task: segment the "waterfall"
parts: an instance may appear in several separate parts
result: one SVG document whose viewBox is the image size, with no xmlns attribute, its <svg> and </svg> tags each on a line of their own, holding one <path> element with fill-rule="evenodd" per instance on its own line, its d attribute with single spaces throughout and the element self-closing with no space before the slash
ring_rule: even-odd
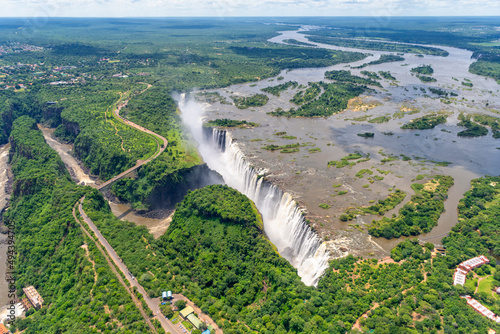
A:
<svg viewBox="0 0 500 334">
<path fill-rule="evenodd" d="M 187 99 L 184 93 L 178 99 L 179 106 L 183 121 L 190 130 L 198 145 L 199 152 L 209 167 L 221 174 L 226 184 L 236 189 L 254 201 L 263 218 L 265 232 L 269 239 L 277 248 L 279 253 L 293 265 L 304 283 L 308 285 L 315 285 L 324 271 L 328 267 L 329 255 L 325 245 L 304 220 L 302 212 L 293 199 L 291 195 L 283 191 L 276 186 L 266 181 L 245 159 L 237 144 L 233 141 L 229 133 L 224 130 L 203 127 L 202 120 L 204 113 L 203 108 L 191 99 Z"/>
</svg>

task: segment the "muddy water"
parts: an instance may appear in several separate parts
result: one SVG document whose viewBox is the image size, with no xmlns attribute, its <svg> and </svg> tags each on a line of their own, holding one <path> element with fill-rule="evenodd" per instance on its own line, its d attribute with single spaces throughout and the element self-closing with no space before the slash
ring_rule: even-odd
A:
<svg viewBox="0 0 500 334">
<path fill-rule="evenodd" d="M 308 119 L 289 119 L 265 114 L 279 107 L 286 109 L 295 106 L 289 101 L 298 90 L 294 89 L 284 92 L 278 97 L 268 94 L 270 100 L 266 106 L 241 110 L 231 105 L 216 103 L 204 103 L 207 119 L 230 118 L 261 123 L 257 128 L 232 130 L 233 136 L 252 165 L 265 170 L 268 178 L 292 194 L 305 210 L 308 218 L 321 236 L 338 246 L 342 246 L 355 254 L 384 256 L 399 240 L 372 239 L 366 234 L 358 231 L 375 219 L 381 219 L 376 216 L 359 217 L 354 221 L 343 223 L 337 219 L 347 208 L 355 206 L 369 206 L 371 201 L 385 198 L 391 189 L 398 188 L 408 192 L 405 201 L 385 216 L 391 216 L 415 194 L 410 187 L 418 175 L 427 175 L 423 181 L 437 174 L 452 175 L 456 181 L 445 204 L 446 210 L 433 230 L 420 238 L 439 244 L 441 239 L 457 222 L 457 205 L 464 192 L 469 189 L 471 179 L 485 175 L 499 175 L 500 141 L 490 136 L 475 138 L 457 137 L 457 133 L 465 129 L 457 126 L 459 113 L 481 113 L 493 115 L 500 109 L 500 87 L 495 81 L 469 73 L 468 68 L 472 62 L 470 51 L 447 47 L 440 47 L 450 52 L 448 57 L 404 55 L 405 61 L 368 66 L 362 69 L 349 68 L 377 59 L 386 52 L 362 50 L 371 54 L 368 58 L 351 64 L 340 64 L 326 68 L 302 69 L 280 72 L 284 80 L 268 79 L 254 83 L 234 85 L 224 89 L 214 90 L 231 102 L 231 95 L 248 96 L 259 93 L 262 88 L 296 80 L 300 84 L 324 80 L 324 71 L 346 69 L 357 75 L 361 70 L 376 71 L 390 71 L 398 81 L 381 80 L 383 87 L 362 95 L 364 103 L 379 105 L 366 111 L 358 111 L 354 108 L 328 118 Z M 430 130 L 401 130 L 401 125 L 424 114 L 443 110 L 449 114 L 448 122 Z M 370 161 L 340 169 L 327 167 L 327 161 L 337 160 L 354 151 L 370 154 Z M 437 82 L 425 85 L 409 70 L 423 64 L 432 65 Z M 299 153 L 285 154 L 263 150 L 262 147 L 270 144 L 283 145 L 297 142 L 305 145 Z M 444 104 L 438 96 L 431 93 L 429 87 L 441 88 L 459 95 Z M 308 42 L 304 34 L 288 31 L 270 41 L 281 43 L 283 39 L 295 39 Z M 385 116 L 391 119 L 388 123 L 374 124 L 358 119 L 364 116 L 370 118 Z M 368 169 L 384 180 L 368 181 L 369 176 L 355 177 L 361 169 Z M 399 156 L 403 154 L 413 159 L 409 161 L 399 160 L 383 163 L 382 159 L 391 154 Z M 356 135 L 363 132 L 374 132 L 376 137 L 365 139 Z M 297 139 L 284 139 L 273 134 L 283 131 Z M 356 50 L 314 43 L 319 47 L 352 51 Z M 430 161 L 447 161 L 452 163 L 447 167 L 439 167 Z M 465 78 L 475 84 L 472 89 L 460 85 Z M 328 210 L 318 208 L 321 203 L 332 205 Z M 312 148 L 320 148 L 320 152 L 308 152 Z M 338 195 L 338 191 L 348 191 L 345 195 Z"/>
<path fill-rule="evenodd" d="M 73 148 L 72 145 L 62 143 L 56 140 L 53 135 L 54 129 L 46 128 L 40 125 L 38 126 L 42 132 L 47 143 L 58 153 L 68 169 L 74 181 L 79 184 L 94 186 L 96 183 L 97 178 L 90 175 L 83 169 L 78 161 L 71 153 Z M 120 219 L 129 221 L 139 225 L 143 225 L 147 227 L 150 232 L 156 238 L 162 235 L 168 227 L 171 220 L 171 215 L 160 219 L 144 217 L 134 212 L 129 205 L 112 202 L 110 200 L 109 204 L 114 215 Z"/>
<path fill-rule="evenodd" d="M 4 209 L 8 203 L 9 196 L 7 186 L 8 188 L 9 175 L 8 175 L 10 166 L 8 164 L 8 156 L 10 145 L 5 145 L 0 147 L 0 212 Z M 3 241 L 6 240 L 6 235 L 0 234 L 0 314 L 4 310 L 8 302 L 9 302 L 7 290 L 8 286 L 5 280 L 6 272 L 6 259 L 7 245 L 3 244 Z"/>
<path fill-rule="evenodd" d="M 134 212 L 129 205 L 123 204 L 118 203 L 108 202 L 114 215 L 119 219 L 129 221 L 134 223 L 138 225 L 144 225 L 155 238 L 158 238 L 165 233 L 169 226 L 172 219 L 173 213 L 162 219 L 150 218 L 139 215 Z"/>
<path fill-rule="evenodd" d="M 94 185 L 95 183 L 94 179 L 82 168 L 76 159 L 71 153 L 73 149 L 72 145 L 62 143 L 54 139 L 53 133 L 55 129 L 46 128 L 40 125 L 39 124 L 39 128 L 42 132 L 46 141 L 52 149 L 54 149 L 60 156 L 62 160 L 66 166 L 71 176 L 76 183 L 86 185 Z"/>
</svg>

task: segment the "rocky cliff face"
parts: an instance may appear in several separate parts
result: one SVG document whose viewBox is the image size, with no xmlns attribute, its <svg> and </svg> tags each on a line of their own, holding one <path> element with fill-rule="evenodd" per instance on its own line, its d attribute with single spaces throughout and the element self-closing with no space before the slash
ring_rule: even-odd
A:
<svg viewBox="0 0 500 334">
<path fill-rule="evenodd" d="M 208 168 L 209 167 L 205 164 L 179 170 L 168 176 L 168 181 L 161 185 L 154 188 L 154 189 L 146 201 L 151 210 L 155 210 L 172 208 L 185 197 L 189 190 L 195 190 L 210 185 L 224 183 L 222 177 L 216 172 Z"/>
</svg>

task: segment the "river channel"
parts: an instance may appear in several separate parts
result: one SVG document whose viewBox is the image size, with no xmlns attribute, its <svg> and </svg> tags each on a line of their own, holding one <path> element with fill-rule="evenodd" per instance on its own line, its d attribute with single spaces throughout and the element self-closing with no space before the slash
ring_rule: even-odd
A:
<svg viewBox="0 0 500 334">
<path fill-rule="evenodd" d="M 9 197 L 8 188 L 10 167 L 8 163 L 8 157 L 10 145 L 0 146 L 0 213 L 7 206 Z M 8 294 L 8 286 L 5 280 L 6 275 L 7 245 L 3 243 L 7 238 L 5 234 L 0 234 L 0 320 L 2 319 L 1 315 L 4 311 L 9 301 Z"/>
<path fill-rule="evenodd" d="M 73 179 L 76 183 L 85 185 L 94 186 L 100 182 L 97 177 L 90 175 L 76 158 L 72 154 L 73 146 L 59 141 L 53 136 L 54 129 L 46 128 L 40 125 L 38 126 L 42 132 L 47 143 L 58 153 L 65 164 Z M 144 225 L 156 239 L 159 237 L 165 232 L 169 225 L 171 220 L 171 215 L 166 215 L 166 217 L 159 218 L 151 218 L 140 215 L 134 212 L 130 206 L 130 205 L 108 200 L 111 209 L 114 215 L 121 220 L 124 220 L 132 222 L 138 225 Z"/>
<path fill-rule="evenodd" d="M 359 216 L 356 220 L 344 223 L 337 218 L 350 207 L 367 206 L 373 201 L 385 198 L 391 189 L 398 188 L 408 193 L 406 200 L 385 216 L 391 216 L 415 194 L 410 187 L 418 175 L 430 176 L 440 174 L 451 175 L 455 181 L 445 205 L 446 212 L 442 214 L 437 226 L 429 233 L 419 237 L 439 245 L 443 236 L 457 223 L 457 204 L 469 187 L 472 179 L 486 175 L 498 175 L 500 162 L 500 141 L 490 135 L 476 138 L 457 137 L 457 133 L 465 128 L 457 126 L 460 113 L 479 113 L 495 116 L 500 109 L 499 86 L 494 80 L 468 73 L 472 52 L 456 48 L 437 46 L 450 52 L 448 57 L 404 54 L 404 61 L 369 66 L 359 69 L 353 68 L 376 59 L 389 52 L 343 48 L 324 44 L 312 43 L 321 48 L 370 53 L 368 57 L 360 61 L 323 68 L 284 70 L 274 78 L 207 91 L 220 93 L 226 104 L 198 95 L 199 105 L 205 109 L 205 119 L 229 118 L 259 123 L 261 125 L 250 129 L 231 129 L 232 136 L 250 164 L 265 173 L 268 180 L 290 193 L 303 209 L 311 224 L 323 239 L 356 255 L 383 257 L 402 239 L 373 239 L 361 230 L 379 216 Z M 291 81 L 306 85 L 310 82 L 326 81 L 323 75 L 327 70 L 347 70 L 358 76 L 361 70 L 374 71 L 390 71 L 396 81 L 382 80 L 382 87 L 362 95 L 358 102 L 343 112 L 327 118 L 291 118 L 270 116 L 266 113 L 279 108 L 297 107 L 289 101 L 299 89 L 291 89 L 282 93 L 279 97 L 261 92 L 263 88 Z M 402 130 L 400 125 L 434 111 L 448 114 L 448 122 L 429 130 Z M 232 104 L 231 96 L 250 96 L 255 94 L 267 94 L 269 101 L 265 106 L 240 110 Z M 327 161 L 336 160 L 357 151 L 370 155 L 370 160 L 349 168 L 328 168 Z M 409 70 L 420 65 L 431 65 L 437 82 L 424 84 Z M 298 153 L 285 154 L 265 150 L 261 148 L 271 143 L 277 145 L 297 143 L 305 144 Z M 306 37 L 308 27 L 294 31 L 286 31 L 269 41 L 278 43 L 291 38 L 310 43 Z M 366 177 L 355 177 L 361 169 L 368 169 L 384 179 L 369 183 Z M 445 100 L 430 91 L 429 87 L 442 89 L 458 95 Z M 398 160 L 384 163 L 380 161 L 389 155 L 411 157 L 409 161 Z M 390 121 L 378 125 L 365 120 L 385 115 Z M 284 132 L 297 138 L 292 140 L 276 136 L 276 132 Z M 360 138 L 357 133 L 374 132 L 374 138 Z M 474 83 L 472 88 L 461 85 L 464 80 Z M 450 162 L 446 167 L 438 166 L 435 162 Z M 318 206 L 324 202 L 331 207 L 325 210 Z M 338 196 L 339 191 L 347 191 L 346 195 Z"/>
</svg>

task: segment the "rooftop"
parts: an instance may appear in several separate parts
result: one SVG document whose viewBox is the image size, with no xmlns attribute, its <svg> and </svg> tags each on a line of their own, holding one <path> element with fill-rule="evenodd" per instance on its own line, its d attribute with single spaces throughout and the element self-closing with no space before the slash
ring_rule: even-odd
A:
<svg viewBox="0 0 500 334">
<path fill-rule="evenodd" d="M 187 307 L 180 311 L 180 313 L 183 318 L 187 318 L 188 315 L 192 313 L 194 313 L 194 311 L 192 307 L 188 306 Z"/>
</svg>

